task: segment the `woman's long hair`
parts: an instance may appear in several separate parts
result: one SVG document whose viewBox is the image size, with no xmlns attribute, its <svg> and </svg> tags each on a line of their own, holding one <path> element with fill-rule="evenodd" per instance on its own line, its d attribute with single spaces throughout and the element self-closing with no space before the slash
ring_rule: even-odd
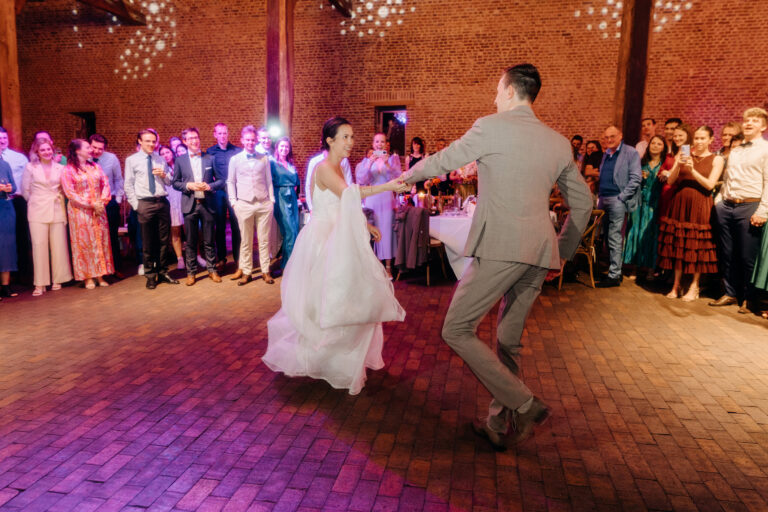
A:
<svg viewBox="0 0 768 512">
<path fill-rule="evenodd" d="M 649 141 L 648 146 L 641 160 L 641 165 L 647 165 L 651 160 L 650 149 L 650 145 L 654 139 L 658 139 L 662 142 L 663 148 L 660 154 L 660 161 L 662 164 L 665 160 L 667 155 L 667 145 L 665 139 L 660 135 L 654 135 Z"/>
<path fill-rule="evenodd" d="M 281 142 L 287 142 L 289 146 L 289 151 L 286 157 L 286 161 L 292 166 L 295 166 L 294 161 L 293 150 L 293 146 L 289 136 L 284 136 L 279 139 L 274 146 L 274 156 L 277 161 L 277 149 Z"/>
<path fill-rule="evenodd" d="M 77 151 L 81 149 L 84 143 L 87 143 L 87 140 L 83 139 L 74 139 L 68 144 L 67 163 L 78 171 L 82 172 L 84 169 L 80 165 L 79 159 L 77 153 Z"/>
</svg>

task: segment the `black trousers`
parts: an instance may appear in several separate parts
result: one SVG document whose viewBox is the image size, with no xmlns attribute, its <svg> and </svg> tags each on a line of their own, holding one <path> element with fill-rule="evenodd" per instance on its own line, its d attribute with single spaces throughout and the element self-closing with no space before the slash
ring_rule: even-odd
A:
<svg viewBox="0 0 768 512">
<path fill-rule="evenodd" d="M 16 234 L 17 264 L 17 282 L 28 284 L 32 283 L 33 267 L 31 251 L 31 240 L 28 221 L 27 210 L 27 201 L 21 196 L 13 196 L 12 203 L 14 208 L 16 220 Z"/>
<path fill-rule="evenodd" d="M 198 231 L 202 228 L 203 245 L 207 271 L 211 272 L 215 270 L 216 258 L 216 253 L 214 245 L 214 230 L 215 222 L 214 213 L 209 211 L 202 202 L 196 202 L 192 211 L 184 215 L 184 222 L 187 242 L 185 249 L 185 263 L 188 275 L 195 275 L 198 271 L 197 253 L 198 251 Z"/>
<path fill-rule="evenodd" d="M 229 217 L 229 223 L 231 232 L 232 252 L 235 263 L 239 262 L 239 251 L 241 242 L 241 238 L 238 221 L 234 211 L 229 202 L 226 190 L 218 190 L 215 196 L 216 203 L 215 220 L 216 243 L 217 257 L 218 260 L 225 260 L 227 256 L 226 233 L 227 214 Z"/>
<path fill-rule="evenodd" d="M 106 211 L 109 228 L 110 240 L 114 264 L 115 269 L 117 270 L 121 268 L 121 254 L 118 234 L 118 230 L 122 223 L 122 219 L 120 213 L 120 204 L 118 204 L 114 195 L 106 206 Z"/>
<path fill-rule="evenodd" d="M 167 263 L 171 222 L 169 201 L 164 197 L 139 199 L 137 215 L 142 237 L 143 247 L 143 257 L 145 276 L 149 279 L 157 279 L 157 274 L 167 272 Z"/>
<path fill-rule="evenodd" d="M 755 287 L 750 283 L 757 255 L 760 248 L 763 227 L 755 227 L 750 224 L 750 219 L 759 206 L 758 202 L 736 204 L 723 200 L 715 206 L 717 229 L 721 258 L 720 265 L 726 294 L 737 298 L 740 303 L 744 300 L 755 300 Z"/>
</svg>

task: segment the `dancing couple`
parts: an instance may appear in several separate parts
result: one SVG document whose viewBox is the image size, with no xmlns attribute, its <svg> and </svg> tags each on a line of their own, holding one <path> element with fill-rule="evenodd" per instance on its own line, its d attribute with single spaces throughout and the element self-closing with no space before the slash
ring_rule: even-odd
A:
<svg viewBox="0 0 768 512">
<path fill-rule="evenodd" d="M 518 379 L 521 339 L 525 321 L 545 279 L 558 275 L 563 259 L 573 256 L 592 210 L 592 195 L 573 161 L 569 141 L 538 120 L 531 107 L 542 85 L 538 70 L 528 63 L 508 68 L 499 79 L 495 101 L 498 113 L 479 119 L 461 139 L 415 165 L 407 174 L 378 186 L 346 185 L 339 162 L 350 154 L 353 144 L 353 129 L 345 119 L 334 117 L 323 125 L 322 143 L 329 155 L 318 167 L 310 187 L 314 209 L 309 223 L 300 233 L 281 285 L 282 309 L 268 322 L 269 344 L 263 360 L 271 369 L 292 376 L 307 376 L 327 380 L 333 387 L 348 389 L 351 394 L 359 393 L 365 382 L 366 368 L 382 368 L 382 321 L 403 321 L 406 313 L 395 298 L 392 283 L 370 247 L 370 236 L 381 237 L 377 229 L 367 224 L 360 205 L 361 198 L 376 194 L 405 192 L 413 184 L 477 161 L 480 194 L 464 254 L 474 258 L 458 284 L 444 322 L 442 336 L 452 349 L 461 357 L 493 396 L 487 418 L 473 423 L 473 431 L 500 451 L 527 438 L 549 415 L 549 408 Z M 475 335 L 478 324 L 500 298 L 496 353 Z M 556 183 L 571 210 L 558 236 L 549 218 L 549 194 Z"/>
</svg>

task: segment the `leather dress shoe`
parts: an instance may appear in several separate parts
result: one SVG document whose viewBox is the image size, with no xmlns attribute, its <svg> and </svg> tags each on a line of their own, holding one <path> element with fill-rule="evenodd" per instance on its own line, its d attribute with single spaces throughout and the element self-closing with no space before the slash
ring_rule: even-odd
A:
<svg viewBox="0 0 768 512">
<path fill-rule="evenodd" d="M 219 260 L 215 265 L 217 272 L 222 272 L 226 264 L 226 260 Z"/>
<path fill-rule="evenodd" d="M 179 284 L 179 281 L 171 277 L 168 273 L 164 272 L 162 272 L 158 274 L 158 278 L 157 279 L 158 283 Z"/>
<path fill-rule="evenodd" d="M 191 274 L 188 274 L 185 283 L 187 286 L 191 286 L 195 284 L 196 280 L 195 275 Z"/>
<path fill-rule="evenodd" d="M 243 278 L 243 273 L 241 269 L 238 268 L 236 272 L 230 277 L 230 280 L 234 281 L 240 279 L 242 276 Z"/>
<path fill-rule="evenodd" d="M 714 301 L 709 302 L 708 305 L 714 307 L 727 306 L 737 304 L 738 302 L 736 298 L 728 295 L 723 295 L 718 299 Z"/>
<path fill-rule="evenodd" d="M 606 278 L 596 283 L 595 287 L 600 288 L 617 287 L 621 285 L 622 279 L 621 277 L 617 278 L 612 278 L 606 277 Z"/>
<path fill-rule="evenodd" d="M 215 271 L 211 271 L 210 273 L 209 271 L 209 276 L 212 281 L 216 283 L 218 283 L 222 282 L 222 280 L 218 273 Z"/>
<path fill-rule="evenodd" d="M 275 281 L 273 277 L 268 273 L 264 273 L 263 275 L 263 279 L 265 283 L 270 284 L 274 284 Z"/>
<path fill-rule="evenodd" d="M 242 275 L 237 284 L 239 285 L 237 286 L 242 286 L 248 283 L 252 280 L 252 276 L 250 275 Z"/>
<path fill-rule="evenodd" d="M 121 279 L 119 280 L 125 279 L 125 275 L 118 271 L 114 271 L 113 276 L 117 279 Z"/>
<path fill-rule="evenodd" d="M 534 427 L 543 423 L 547 420 L 550 415 L 550 408 L 543 402 L 536 397 L 533 397 L 533 401 L 530 407 L 524 414 L 517 411 L 513 412 L 515 436 L 512 440 L 515 444 L 519 444 L 528 438 L 532 434 Z"/>
<path fill-rule="evenodd" d="M 503 452 L 507 450 L 506 439 L 507 437 L 494 431 L 489 428 L 486 423 L 480 420 L 474 420 L 471 425 L 474 434 L 488 441 L 493 449 L 498 452 Z"/>
<path fill-rule="evenodd" d="M 157 286 L 157 280 L 153 278 L 148 278 L 146 284 L 146 288 L 149 289 L 155 289 Z"/>
</svg>

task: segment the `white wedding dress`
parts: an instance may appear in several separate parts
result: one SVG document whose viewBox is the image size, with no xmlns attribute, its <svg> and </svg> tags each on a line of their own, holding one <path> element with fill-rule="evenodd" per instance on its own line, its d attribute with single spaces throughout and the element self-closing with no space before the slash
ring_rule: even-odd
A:
<svg viewBox="0 0 768 512">
<path fill-rule="evenodd" d="M 372 250 L 358 186 L 350 185 L 339 198 L 331 190 L 320 190 L 315 184 L 312 197 L 313 207 L 310 221 L 300 232 L 282 278 L 281 287 L 282 308 L 268 321 L 268 349 L 262 360 L 271 370 L 282 372 L 289 376 L 305 376 L 326 380 L 333 388 L 348 389 L 352 395 L 359 393 L 366 381 L 366 368 L 379 369 L 385 366 L 382 357 L 383 338 L 382 321 L 403 321 L 406 313 L 395 297 L 393 286 L 385 270 Z"/>
</svg>

